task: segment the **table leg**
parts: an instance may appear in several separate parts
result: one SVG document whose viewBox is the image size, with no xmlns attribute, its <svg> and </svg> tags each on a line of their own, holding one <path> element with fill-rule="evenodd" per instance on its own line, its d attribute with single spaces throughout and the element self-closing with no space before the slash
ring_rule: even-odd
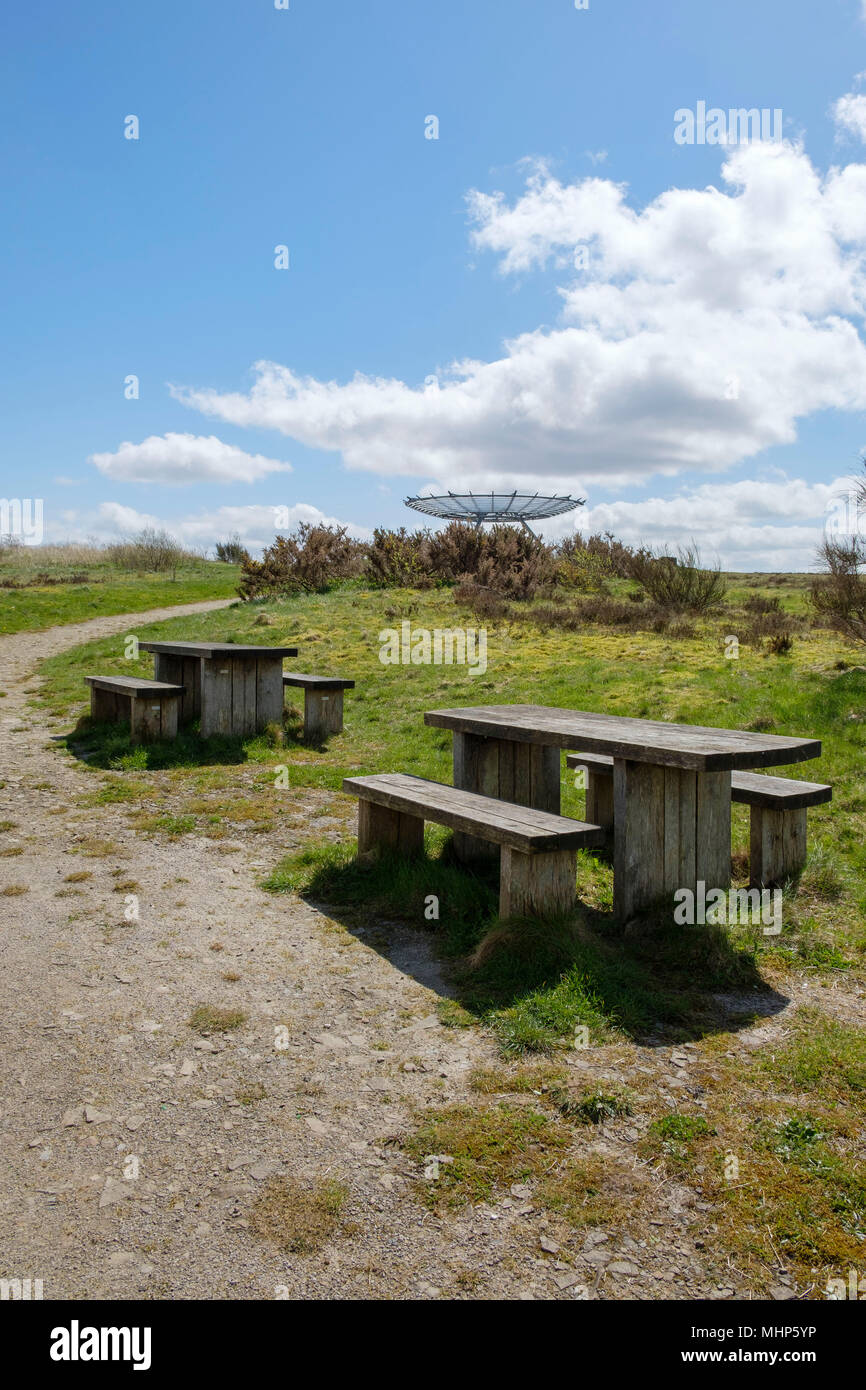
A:
<svg viewBox="0 0 866 1390">
<path fill-rule="evenodd" d="M 560 750 L 556 747 L 491 738 L 454 731 L 453 736 L 453 786 L 487 796 L 560 814 Z M 453 839 L 455 855 L 462 860 L 482 859 L 495 861 L 499 856 L 499 847 L 462 832 L 455 832 Z"/>
<path fill-rule="evenodd" d="M 201 658 L 201 711 L 200 732 L 202 739 L 217 735 L 229 735 L 233 732 L 232 721 L 233 706 L 232 701 L 233 685 L 232 658 L 220 656 L 211 658 Z"/>
<path fill-rule="evenodd" d="M 706 890 L 730 887 L 730 772 L 703 773 L 614 758 L 614 812 L 616 827 L 614 850 L 614 916 L 622 923 L 682 887 L 697 893 L 697 882 L 704 882 Z"/>
<path fill-rule="evenodd" d="M 284 702 L 283 671 L 283 660 L 280 656 L 268 658 L 256 658 L 256 731 L 261 732 L 270 724 L 282 725 Z"/>
<path fill-rule="evenodd" d="M 201 712 L 201 658 L 194 656 L 181 656 L 177 654 L 156 652 L 154 656 L 154 679 L 172 684 L 181 685 L 185 688 L 178 714 L 180 723 L 192 722 Z"/>
</svg>

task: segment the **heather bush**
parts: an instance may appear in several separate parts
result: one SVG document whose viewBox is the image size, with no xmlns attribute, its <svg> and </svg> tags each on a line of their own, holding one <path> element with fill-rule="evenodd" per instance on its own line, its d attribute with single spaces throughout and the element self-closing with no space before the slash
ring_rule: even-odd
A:
<svg viewBox="0 0 866 1390">
<path fill-rule="evenodd" d="M 640 584 L 652 601 L 665 610 L 702 613 L 719 604 L 726 591 L 726 585 L 718 567 L 709 570 L 701 566 L 699 551 L 694 544 L 679 549 L 676 557 L 664 551 L 656 552 L 644 547 L 632 553 L 628 561 L 628 576 Z"/>
<path fill-rule="evenodd" d="M 239 592 L 245 598 L 304 592 L 324 592 L 337 581 L 358 576 L 363 570 L 367 547 L 348 536 L 346 527 L 302 523 L 288 536 L 277 536 L 272 546 L 265 548 L 261 562 L 249 558 L 243 562 Z"/>
</svg>

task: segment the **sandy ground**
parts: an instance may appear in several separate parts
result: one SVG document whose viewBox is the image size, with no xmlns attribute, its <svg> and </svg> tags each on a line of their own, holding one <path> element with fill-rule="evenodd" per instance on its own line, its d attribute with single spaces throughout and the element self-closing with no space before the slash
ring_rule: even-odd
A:
<svg viewBox="0 0 866 1390">
<path fill-rule="evenodd" d="M 418 1201 L 418 1185 L 431 1180 L 388 1138 L 408 1132 L 419 1106 L 469 1098 L 467 1073 L 496 1059 L 483 1031 L 445 1029 L 435 1013 L 443 986 L 423 933 L 391 929 L 387 949 L 347 934 L 304 900 L 269 897 L 256 882 L 286 848 L 263 837 L 235 844 L 187 834 L 173 841 L 134 833 L 116 806 L 79 807 L 97 779 L 50 742 L 61 730 L 27 704 L 39 660 L 71 646 L 167 616 L 221 606 L 213 603 L 116 617 L 0 639 L 0 817 L 14 823 L 1 840 L 22 853 L 0 858 L 0 889 L 19 884 L 28 891 L 0 898 L 0 1253 L 0 1277 L 42 1279 L 45 1298 L 519 1298 L 523 1299 L 748 1298 L 748 1285 L 714 1258 L 705 1205 L 668 1180 L 651 1192 L 648 1224 L 630 1235 L 599 1229 L 573 1232 L 533 1206 L 531 1189 L 518 1187 L 494 1202 L 435 1217 Z M 315 1255 L 286 1255 L 250 1227 L 251 1210 L 268 1179 L 285 1174 L 308 1180 L 338 1178 L 350 1191 L 342 1229 Z M 641 1049 L 640 1069 L 665 1095 L 700 1094 L 689 1073 L 697 1053 L 689 1048 Z M 615 1158 L 646 1189 L 654 1180 L 633 1154 L 640 1123 L 622 1121 L 577 1137 L 582 1151 Z M 188 1026 L 191 1011 L 201 1003 L 241 1008 L 247 1019 L 238 1030 L 205 1039 Z M 587 1080 L 617 1079 L 616 1055 L 601 1048 L 568 1059 Z M 137 883 L 138 920 L 126 920 L 116 871 Z M 75 885 L 64 880 L 77 870 L 93 875 Z"/>
</svg>

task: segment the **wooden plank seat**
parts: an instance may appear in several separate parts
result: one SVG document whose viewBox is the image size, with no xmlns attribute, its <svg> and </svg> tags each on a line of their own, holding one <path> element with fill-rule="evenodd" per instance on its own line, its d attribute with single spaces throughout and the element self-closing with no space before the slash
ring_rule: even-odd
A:
<svg viewBox="0 0 866 1390">
<path fill-rule="evenodd" d="M 731 801 L 750 805 L 750 886 L 759 888 L 776 886 L 802 872 L 806 858 L 808 808 L 831 801 L 832 789 L 829 785 L 744 771 L 734 771 L 731 775 Z M 594 822 L 603 826 L 610 837 L 614 826 L 613 758 L 602 754 L 578 753 L 566 755 L 566 763 L 569 769 L 586 769 L 586 816 Z"/>
<path fill-rule="evenodd" d="M 348 778 L 343 781 L 343 790 L 359 798 L 358 831 L 358 858 L 375 857 L 382 848 L 393 848 L 411 857 L 423 853 L 423 831 L 425 819 L 500 845 L 500 917 L 507 918 L 524 914 L 547 916 L 572 908 L 576 894 L 576 849 L 601 843 L 605 831 L 596 826 L 406 774 L 395 773 Z"/>
<path fill-rule="evenodd" d="M 355 681 L 346 679 L 298 673 L 283 673 L 283 687 L 298 687 L 304 689 L 304 738 L 308 741 L 317 742 L 329 735 L 341 732 L 343 728 L 343 690 L 355 688 Z"/>
<path fill-rule="evenodd" d="M 110 676 L 85 676 L 85 682 L 91 687 L 91 717 L 95 720 L 109 722 L 129 720 L 132 743 L 150 742 L 158 739 L 174 739 L 177 735 L 179 707 L 184 691 L 184 686 L 138 677 Z"/>
</svg>

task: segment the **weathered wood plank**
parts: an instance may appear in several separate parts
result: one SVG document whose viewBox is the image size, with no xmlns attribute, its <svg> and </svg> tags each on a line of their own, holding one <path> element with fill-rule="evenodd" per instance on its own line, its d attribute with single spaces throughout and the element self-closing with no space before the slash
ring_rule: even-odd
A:
<svg viewBox="0 0 866 1390">
<path fill-rule="evenodd" d="M 285 686 L 299 687 L 306 689 L 350 689 L 355 687 L 355 680 L 333 677 L 324 677 L 299 673 L 284 673 L 282 678 Z"/>
<path fill-rule="evenodd" d="M 766 774 L 734 771 L 731 776 L 731 800 L 740 804 L 776 806 L 780 809 L 808 807 L 829 802 L 832 797 L 832 787 L 799 779 L 782 778 Z M 613 758 L 605 755 L 580 753 L 567 755 L 566 762 L 568 767 L 574 769 L 584 766 L 591 770 L 597 780 L 613 777 Z"/>
<path fill-rule="evenodd" d="M 818 740 L 678 724 L 533 705 L 506 705 L 427 711 L 424 723 L 480 737 L 505 738 L 513 741 L 606 753 L 628 760 L 689 768 L 696 771 L 726 770 L 793 763 L 820 756 L 821 744 Z"/>
<path fill-rule="evenodd" d="M 256 698 L 257 702 L 256 729 L 261 732 L 270 724 L 282 725 L 284 701 L 282 678 L 282 658 L 269 655 L 257 657 L 256 664 Z"/>
<path fill-rule="evenodd" d="M 341 732 L 343 727 L 343 691 L 339 688 L 320 688 L 306 687 L 305 692 L 304 715 L 304 738 L 306 742 L 317 743 L 323 741 L 333 734 Z"/>
<path fill-rule="evenodd" d="M 781 886 L 786 880 L 798 878 L 805 865 L 807 848 L 807 809 L 801 808 L 780 810 L 752 804 L 750 815 L 750 888 L 769 888 Z"/>
<path fill-rule="evenodd" d="M 576 851 L 571 849 L 535 854 L 526 854 L 506 845 L 501 849 L 500 893 L 499 916 L 504 919 L 526 915 L 546 917 L 569 911 L 574 907 L 576 896 Z"/>
<path fill-rule="evenodd" d="M 474 830 L 496 844 L 506 844 L 530 854 L 556 849 L 570 849 L 600 843 L 604 836 L 600 827 L 510 803 L 503 802 L 405 774 L 377 774 L 366 777 L 344 779 L 343 789 L 392 810 L 406 812 L 471 834 Z"/>
<path fill-rule="evenodd" d="M 665 771 L 663 767 L 617 758 L 614 765 L 614 812 L 616 828 L 614 847 L 614 913 L 619 921 L 625 922 L 665 894 Z"/>
<path fill-rule="evenodd" d="M 202 739 L 217 735 L 228 735 L 232 733 L 232 658 L 221 656 L 213 659 L 203 658 L 201 664 L 201 723 L 200 728 Z"/>
<path fill-rule="evenodd" d="M 707 887 L 727 889 L 730 885 L 731 863 L 731 775 L 728 771 L 697 774 L 695 781 L 695 882 L 703 881 Z M 686 881 L 676 887 L 691 887 L 691 881 Z"/>
<path fill-rule="evenodd" d="M 423 851 L 423 838 L 424 820 L 423 816 L 405 813 L 364 798 L 359 801 L 358 812 L 358 855 L 361 860 L 375 857 L 384 849 L 398 850 L 408 857 L 420 855 Z"/>
</svg>

